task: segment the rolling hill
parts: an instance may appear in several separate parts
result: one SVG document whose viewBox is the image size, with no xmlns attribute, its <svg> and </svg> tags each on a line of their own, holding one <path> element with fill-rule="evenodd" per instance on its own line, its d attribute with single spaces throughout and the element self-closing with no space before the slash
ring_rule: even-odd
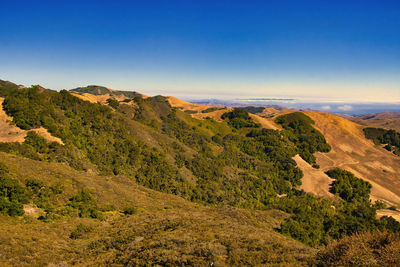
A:
<svg viewBox="0 0 400 267">
<path fill-rule="evenodd" d="M 0 116 L 0 215 L 2 252 L 0 262 L 5 265 L 75 264 L 80 265 L 203 265 L 318 265 L 330 253 L 323 248 L 334 246 L 336 240 L 352 240 L 354 234 L 387 233 L 397 235 L 400 231 L 396 207 L 400 206 L 399 176 L 400 158 L 365 137 L 362 125 L 328 113 L 269 108 L 263 110 L 197 105 L 172 97 L 157 96 L 149 97 L 136 92 L 118 91 L 99 86 L 91 86 L 57 92 L 37 86 L 27 88 L 1 81 L 0 90 L 2 108 Z"/>
<path fill-rule="evenodd" d="M 359 124 L 371 127 L 375 127 L 389 129 L 393 129 L 397 131 L 400 131 L 400 112 L 390 111 L 387 111 L 379 113 L 368 114 L 357 116 L 353 116 L 349 117 L 349 119 Z"/>
</svg>

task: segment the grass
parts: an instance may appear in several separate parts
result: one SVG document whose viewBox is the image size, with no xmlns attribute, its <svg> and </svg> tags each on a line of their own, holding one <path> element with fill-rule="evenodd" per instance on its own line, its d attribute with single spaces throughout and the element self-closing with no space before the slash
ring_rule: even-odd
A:
<svg viewBox="0 0 400 267">
<path fill-rule="evenodd" d="M 29 266 L 39 266 L 51 264 L 106 265 L 208 265 L 212 263 L 216 266 L 241 265 L 306 265 L 316 250 L 280 234 L 274 231 L 288 215 L 280 211 L 272 210 L 264 211 L 246 210 L 223 206 L 207 207 L 187 201 L 179 197 L 158 192 L 140 186 L 124 176 L 98 176 L 94 173 L 77 171 L 64 164 L 35 161 L 0 152 L 0 161 L 10 169 L 10 176 L 22 182 L 31 177 L 40 180 L 45 184 L 64 183 L 64 192 L 58 196 L 57 203 L 65 203 L 82 188 L 89 190 L 100 207 L 114 206 L 115 210 L 104 212 L 103 220 L 73 217 L 62 217 L 45 222 L 26 216 L 14 218 L 0 215 L 0 241 L 2 248 L 0 255 L 0 265 Z M 135 212 L 123 213 L 127 207 L 131 207 Z"/>
<path fill-rule="evenodd" d="M 373 233 L 364 233 L 346 237 L 341 240 L 334 242 L 317 254 L 317 260 L 320 266 L 398 266 L 400 259 L 400 236 L 392 233 L 383 232 L 377 232 Z"/>
</svg>

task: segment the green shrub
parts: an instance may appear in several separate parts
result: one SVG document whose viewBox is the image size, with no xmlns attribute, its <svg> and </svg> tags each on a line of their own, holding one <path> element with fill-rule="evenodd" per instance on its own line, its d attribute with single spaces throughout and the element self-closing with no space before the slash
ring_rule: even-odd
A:
<svg viewBox="0 0 400 267">
<path fill-rule="evenodd" d="M 18 216 L 23 215 L 23 204 L 28 203 L 28 198 L 26 194 L 25 189 L 19 184 L 17 180 L 9 178 L 7 174 L 9 172 L 6 170 L 4 165 L 0 166 L 2 171 L 0 175 L 0 213 L 7 214 L 11 216 Z"/>
<path fill-rule="evenodd" d="M 314 121 L 308 116 L 301 112 L 295 112 L 288 114 L 279 116 L 275 121 L 279 124 L 285 129 L 284 133 L 288 138 L 291 141 L 295 144 L 298 150 L 299 155 L 306 161 L 311 164 L 316 164 L 316 159 L 313 154 L 318 151 L 321 152 L 329 152 L 331 149 L 330 145 L 327 143 L 323 135 L 313 127 Z"/>
<path fill-rule="evenodd" d="M 98 209 L 95 201 L 89 192 L 85 189 L 81 189 L 76 195 L 71 198 L 70 199 L 68 204 L 67 205 L 72 207 L 78 210 L 79 212 L 79 217 L 95 218 L 99 219 L 103 218 L 101 213 Z"/>
<path fill-rule="evenodd" d="M 109 98 L 106 100 L 108 105 L 115 109 L 119 107 L 119 101 L 113 98 Z"/>
<path fill-rule="evenodd" d="M 335 169 L 326 172 L 327 175 L 335 180 L 332 185 L 331 189 L 332 193 L 336 194 L 346 201 L 351 202 L 357 200 L 361 200 L 368 201 L 372 186 L 369 182 L 363 180 L 355 177 L 352 173 L 345 170 Z"/>
<path fill-rule="evenodd" d="M 243 128 L 248 128 L 246 127 L 253 128 L 258 128 L 262 126 L 258 123 L 255 123 L 251 118 L 248 113 L 248 112 L 243 109 L 237 108 L 236 107 L 233 111 L 224 113 L 221 117 L 222 119 L 226 119 L 228 120 L 228 124 L 234 128 L 238 129 Z"/>
<path fill-rule="evenodd" d="M 80 238 L 91 231 L 92 231 L 92 227 L 85 225 L 81 223 L 71 232 L 71 233 L 69 237 L 72 239 L 76 239 Z"/>
<path fill-rule="evenodd" d="M 126 215 L 132 215 L 137 213 L 138 212 L 137 208 L 133 206 L 128 206 L 130 207 L 126 207 L 123 209 L 123 213 Z"/>
<path fill-rule="evenodd" d="M 373 140 L 375 144 L 385 144 L 385 149 L 392 152 L 396 155 L 400 155 L 400 133 L 399 133 L 394 130 L 387 130 L 380 128 L 364 128 L 363 130 L 366 137 L 367 138 Z"/>
</svg>

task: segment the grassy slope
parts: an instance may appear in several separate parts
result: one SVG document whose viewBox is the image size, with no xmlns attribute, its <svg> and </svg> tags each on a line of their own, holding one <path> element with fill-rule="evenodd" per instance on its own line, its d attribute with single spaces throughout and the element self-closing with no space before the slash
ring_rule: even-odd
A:
<svg viewBox="0 0 400 267">
<path fill-rule="evenodd" d="M 322 167 L 318 170 L 315 170 L 297 158 L 296 160 L 304 175 L 302 189 L 320 196 L 330 196 L 329 187 L 331 180 L 326 176 L 324 172 L 335 167 L 344 168 L 354 173 L 359 177 L 369 181 L 373 186 L 371 197 L 372 200 L 381 200 L 391 205 L 400 206 L 400 178 L 397 170 L 400 169 L 400 158 L 380 147 L 373 144 L 371 140 L 366 139 L 362 130 L 364 126 L 332 114 L 312 111 L 303 112 L 317 122 L 314 126 L 324 135 L 328 143 L 332 146 L 332 150 L 328 153 L 316 153 L 317 163 Z M 279 111 L 272 109 L 265 109 L 265 114 L 271 116 L 267 119 L 259 117 L 258 118 L 272 123 L 264 123 L 259 120 L 255 120 L 261 123 L 264 128 L 274 129 L 278 127 L 273 123 L 273 119 L 280 115 L 285 114 L 293 110 L 287 110 Z"/>
<path fill-rule="evenodd" d="M 294 265 L 306 264 L 306 260 L 314 254 L 314 250 L 298 242 L 277 233 L 273 230 L 288 215 L 278 211 L 250 211 L 223 206 L 215 207 L 206 207 L 192 203 L 175 196 L 161 193 L 139 186 L 127 178 L 120 176 L 99 176 L 74 170 L 64 164 L 33 161 L 0 152 L 0 161 L 10 169 L 10 176 L 23 182 L 27 178 L 41 179 L 45 184 L 61 182 L 65 185 L 64 193 L 59 198 L 60 203 L 67 201 L 79 188 L 87 187 L 96 199 L 100 206 L 114 205 L 117 209 L 132 205 L 138 208 L 138 214 L 124 216 L 115 211 L 109 212 L 103 221 L 79 218 L 63 218 L 47 223 L 26 217 L 16 218 L 0 216 L 0 242 L 1 246 L 0 265 L 40 265 L 64 263 L 85 265 L 102 264 L 165 264 L 170 265 L 193 264 L 206 265 L 212 262 L 216 265 L 270 264 L 279 263 Z M 74 241 L 68 237 L 79 223 L 91 226 L 93 230 Z"/>
<path fill-rule="evenodd" d="M 373 127 L 389 129 L 393 129 L 399 132 L 400 130 L 400 112 L 396 112 L 386 111 L 385 112 L 370 114 L 366 114 L 361 116 L 351 117 L 350 116 L 350 120 L 369 127 Z"/>
<path fill-rule="evenodd" d="M 362 130 L 364 126 L 332 114 L 312 111 L 303 112 L 317 122 L 314 126 L 324 135 L 328 142 L 332 147 L 332 151 L 328 153 L 316 153 L 317 163 L 322 167 L 318 170 L 315 170 L 305 162 L 298 158 L 295 158 L 299 167 L 304 172 L 303 184 L 302 189 L 320 196 L 331 196 L 329 189 L 331 181 L 324 172 L 335 167 L 344 168 L 354 173 L 359 177 L 369 181 L 373 186 L 371 197 L 372 200 L 381 200 L 390 205 L 400 206 L 400 184 L 399 175 L 397 170 L 400 169 L 400 158 L 387 151 L 379 146 L 375 146 L 371 140 L 366 139 Z M 265 128 L 274 129 L 278 128 L 273 121 L 277 116 L 288 113 L 293 112 L 293 110 L 285 110 L 279 111 L 272 108 L 268 108 L 259 114 L 269 118 L 262 118 L 252 114 L 253 118 Z M 192 117 L 201 118 L 209 116 L 217 118 L 220 116 L 221 111 L 217 111 L 212 113 L 202 114 L 193 114 Z"/>
<path fill-rule="evenodd" d="M 315 127 L 323 133 L 329 143 L 332 147 L 332 151 L 328 153 L 316 153 L 317 161 L 323 171 L 336 167 L 342 168 L 351 171 L 357 176 L 370 182 L 373 186 L 370 198 L 374 200 L 379 199 L 384 201 L 389 204 L 400 205 L 400 183 L 398 170 L 400 169 L 400 158 L 387 151 L 381 147 L 374 145 L 371 140 L 366 139 L 362 130 L 363 126 L 331 114 L 316 112 L 305 112 L 316 122 Z"/>
</svg>

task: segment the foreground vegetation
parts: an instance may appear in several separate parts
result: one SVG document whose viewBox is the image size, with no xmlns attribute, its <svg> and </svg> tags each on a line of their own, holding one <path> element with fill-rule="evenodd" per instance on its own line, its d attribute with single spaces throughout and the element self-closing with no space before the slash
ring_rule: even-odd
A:
<svg viewBox="0 0 400 267">
<path fill-rule="evenodd" d="M 212 263 L 217 266 L 234 265 L 254 265 L 267 264 L 306 265 L 316 250 L 280 234 L 274 230 L 289 215 L 277 210 L 251 210 L 235 208 L 226 205 L 210 206 L 199 205 L 176 196 L 155 191 L 138 185 L 126 176 L 101 176 L 91 173 L 77 171 L 62 163 L 40 162 L 0 152 L 0 162 L 7 164 L 10 177 L 18 177 L 17 181 L 22 185 L 28 180 L 37 177 L 45 186 L 60 183 L 65 184 L 62 192 L 51 202 L 54 208 L 52 220 L 36 219 L 30 216 L 13 217 L 0 215 L 0 240 L 2 251 L 0 258 L 0 265 L 26 266 L 30 265 L 39 266 L 51 264 L 76 264 L 85 266 L 102 265 L 208 265 Z M 83 188 L 88 191 L 102 216 L 96 219 L 79 216 L 76 212 L 61 216 L 55 214 L 59 208 L 69 207 L 72 199 L 79 195 Z"/>
<path fill-rule="evenodd" d="M 303 174 L 292 158 L 297 154 L 316 168 L 315 151 L 328 152 L 330 148 L 322 134 L 313 127 L 313 121 L 303 113 L 297 112 L 277 117 L 276 122 L 283 126 L 283 131 L 264 129 L 252 120 L 246 110 L 235 109 L 222 115 L 223 123 L 212 119 L 196 120 L 188 114 L 170 106 L 166 98 L 159 96 L 144 99 L 137 94 L 124 96 L 133 98 L 129 101 L 107 100 L 107 105 L 83 101 L 66 91 L 56 92 L 36 86 L 21 89 L 8 83 L 0 83 L 0 96 L 4 98 L 4 109 L 18 127 L 27 130 L 43 127 L 62 140 L 63 144 L 48 141 L 32 131 L 28 133 L 23 143 L 0 143 L 2 162 L 0 174 L 0 213 L 14 218 L 2 217 L 5 226 L 8 220 L 20 231 L 24 222 L 44 229 L 50 227 L 41 224 L 50 224 L 60 231 L 61 240 L 74 247 L 72 261 L 77 264 L 84 258 L 95 263 L 142 265 L 146 263 L 172 265 L 213 263 L 232 265 L 278 263 L 305 264 L 311 259 L 303 254 L 314 250 L 289 238 L 296 239 L 307 245 L 317 247 L 359 232 L 384 231 L 396 233 L 400 231 L 399 223 L 387 217 L 376 220 L 376 207 L 369 200 L 371 185 L 346 171 L 338 169 L 327 171 L 328 175 L 335 180 L 331 190 L 337 197 L 333 199 L 320 198 L 298 190 Z M 23 206 L 28 204 L 40 210 L 36 221 L 20 216 L 24 213 Z M 59 229 L 62 220 L 68 222 L 68 231 Z M 102 88 L 88 88 L 101 94 Z"/>
</svg>

